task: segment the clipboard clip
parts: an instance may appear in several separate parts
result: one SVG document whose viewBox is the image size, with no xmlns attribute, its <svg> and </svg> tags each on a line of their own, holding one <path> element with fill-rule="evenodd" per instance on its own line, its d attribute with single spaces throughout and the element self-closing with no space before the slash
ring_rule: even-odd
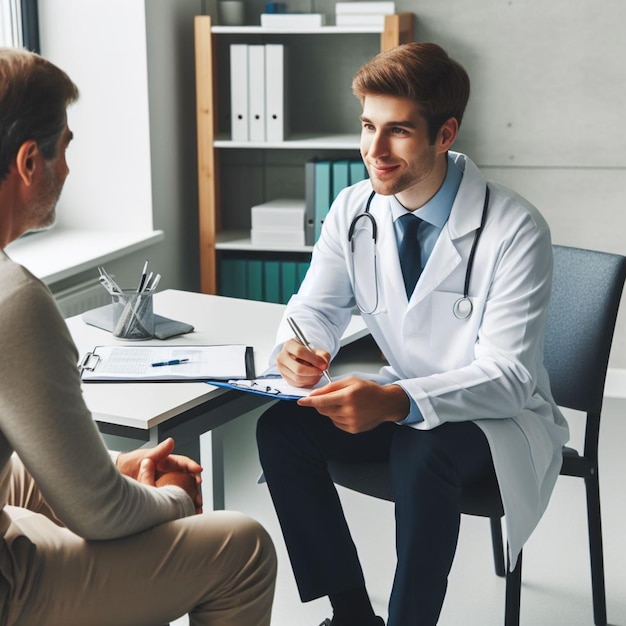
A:
<svg viewBox="0 0 626 626">
<path fill-rule="evenodd" d="M 281 391 L 278 389 L 269 385 L 262 384 L 255 380 L 229 380 L 228 383 L 234 387 L 255 391 L 265 394 L 275 396 L 281 395 Z"/>
<path fill-rule="evenodd" d="M 100 355 L 98 355 L 92 352 L 87 352 L 78 364 L 79 371 L 82 373 L 84 371 L 94 371 L 101 359 Z"/>
</svg>

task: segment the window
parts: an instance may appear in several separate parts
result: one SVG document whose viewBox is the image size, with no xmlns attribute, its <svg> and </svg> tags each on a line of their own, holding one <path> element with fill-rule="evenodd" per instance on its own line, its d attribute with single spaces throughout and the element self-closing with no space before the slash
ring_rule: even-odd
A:
<svg viewBox="0 0 626 626">
<path fill-rule="evenodd" d="M 58 283 L 69 281 L 86 272 L 97 275 L 96 266 L 120 259 L 164 240 L 164 233 L 153 229 L 152 170 L 148 92 L 148 69 L 146 39 L 146 7 L 150 0 L 109 0 L 99 4 L 98 15 L 94 20 L 94 1 L 48 0 L 39 2 L 38 13 L 41 54 L 66 72 L 80 89 L 80 100 L 68 108 L 68 123 L 74 135 L 67 157 L 71 171 L 58 203 L 56 225 L 50 230 L 35 233 L 11 243 L 7 248 L 10 257 L 27 268 L 55 290 Z M 3 9 L 12 2 L 20 6 L 20 0 L 0 0 Z M 153 247 L 150 255 L 151 263 L 156 253 Z M 116 37 L 115 45 L 111 45 L 112 32 Z"/>
<path fill-rule="evenodd" d="M 0 0 L 0 46 L 22 47 L 35 52 L 39 52 L 39 33 L 37 0 Z"/>
</svg>

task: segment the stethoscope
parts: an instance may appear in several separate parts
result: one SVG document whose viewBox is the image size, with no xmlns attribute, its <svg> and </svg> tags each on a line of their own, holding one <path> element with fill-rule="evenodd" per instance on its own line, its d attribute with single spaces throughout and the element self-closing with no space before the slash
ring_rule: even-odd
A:
<svg viewBox="0 0 626 626">
<path fill-rule="evenodd" d="M 365 210 L 353 218 L 348 231 L 348 240 L 351 246 L 353 275 L 355 282 L 355 294 L 357 293 L 354 257 L 355 248 L 354 243 L 355 231 L 360 221 L 364 220 L 370 222 L 374 257 L 375 293 L 372 307 L 364 308 L 357 297 L 357 306 L 362 313 L 374 314 L 378 307 L 378 278 L 376 269 L 377 259 L 377 223 L 370 211 L 370 206 L 376 192 L 372 191 L 366 203 Z M 453 305 L 453 315 L 460 320 L 468 319 L 473 314 L 473 304 L 468 296 L 476 249 L 485 223 L 490 195 L 487 185 L 480 226 L 475 233 L 467 264 L 463 294 Z"/>
</svg>

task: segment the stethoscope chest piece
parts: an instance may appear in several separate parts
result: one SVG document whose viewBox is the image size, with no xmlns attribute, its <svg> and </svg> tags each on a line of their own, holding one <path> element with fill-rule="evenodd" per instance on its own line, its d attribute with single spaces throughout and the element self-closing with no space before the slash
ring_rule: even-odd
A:
<svg viewBox="0 0 626 626">
<path fill-rule="evenodd" d="M 460 320 L 467 319 L 471 316 L 473 310 L 473 306 L 471 300 L 467 297 L 462 297 L 455 302 L 453 306 L 453 312 L 455 317 Z"/>
</svg>

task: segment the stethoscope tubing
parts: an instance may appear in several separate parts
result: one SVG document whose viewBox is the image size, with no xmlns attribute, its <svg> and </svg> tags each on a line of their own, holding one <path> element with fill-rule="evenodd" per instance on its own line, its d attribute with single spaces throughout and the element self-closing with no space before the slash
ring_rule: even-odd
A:
<svg viewBox="0 0 626 626">
<path fill-rule="evenodd" d="M 463 296 L 456 301 L 453 306 L 453 314 L 459 319 L 467 319 L 472 315 L 473 309 L 473 305 L 469 296 L 469 289 L 477 246 L 485 224 L 490 196 L 489 186 L 486 186 L 486 190 L 481 219 L 481 223 L 476 231 L 468 259 L 464 283 Z M 372 229 L 372 237 L 374 245 L 374 254 L 376 257 L 376 250 L 378 233 L 377 223 L 375 218 L 370 211 L 370 206 L 376 192 L 372 191 L 366 203 L 365 210 L 354 217 L 349 227 L 348 234 L 348 240 L 351 245 L 352 256 L 354 256 L 353 236 L 358 223 L 362 218 L 366 218 L 370 222 Z M 357 301 L 357 305 L 363 313 L 373 313 L 378 304 L 378 289 L 377 284 L 378 280 L 375 276 L 376 288 L 375 308 L 370 311 L 363 310 Z"/>
</svg>

